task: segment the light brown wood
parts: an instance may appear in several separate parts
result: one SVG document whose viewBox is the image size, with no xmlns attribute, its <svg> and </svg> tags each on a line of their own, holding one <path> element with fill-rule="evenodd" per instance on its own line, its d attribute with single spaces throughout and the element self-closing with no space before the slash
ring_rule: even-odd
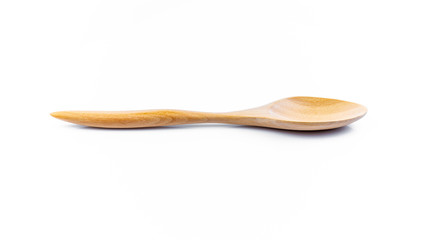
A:
<svg viewBox="0 0 427 240">
<path fill-rule="evenodd" d="M 345 126 L 359 119 L 365 115 L 367 110 L 364 106 L 354 103 L 335 99 L 312 97 L 292 97 L 279 100 L 275 102 L 259 107 L 240 111 L 224 113 L 211 113 L 177 110 L 153 110 L 131 111 L 63 111 L 51 113 L 53 117 L 76 124 L 101 128 L 139 128 L 186 124 L 201 123 L 220 123 L 246 125 L 292 130 L 321 130 L 337 128 Z"/>
</svg>

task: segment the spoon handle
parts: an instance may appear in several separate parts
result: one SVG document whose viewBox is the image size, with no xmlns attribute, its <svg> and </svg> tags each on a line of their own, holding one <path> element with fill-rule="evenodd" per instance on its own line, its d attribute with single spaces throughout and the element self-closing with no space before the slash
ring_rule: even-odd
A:
<svg viewBox="0 0 427 240">
<path fill-rule="evenodd" d="M 180 110 L 144 110 L 140 111 L 93 111 L 69 111 L 55 112 L 51 114 L 53 117 L 76 124 L 94 127 L 107 128 L 136 128 L 153 127 L 173 125 L 214 122 L 221 123 L 228 123 L 232 116 L 220 113 L 210 113 L 190 111 Z"/>
</svg>

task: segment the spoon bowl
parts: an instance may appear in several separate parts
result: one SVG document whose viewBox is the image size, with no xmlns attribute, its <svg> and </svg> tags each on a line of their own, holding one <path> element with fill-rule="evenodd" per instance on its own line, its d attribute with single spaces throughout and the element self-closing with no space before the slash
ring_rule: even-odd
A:
<svg viewBox="0 0 427 240">
<path fill-rule="evenodd" d="M 270 110 L 272 114 L 276 114 L 281 116 L 285 119 L 292 121 L 311 122 L 328 122 L 346 120 L 357 118 L 363 116 L 367 111 L 367 109 L 361 105 L 355 103 L 334 99 L 310 97 L 294 97 L 290 98 L 286 98 L 272 103 Z"/>
<path fill-rule="evenodd" d="M 342 127 L 354 122 L 363 117 L 367 111 L 365 107 L 359 104 L 335 99 L 314 97 L 292 97 L 283 99 L 260 107 L 239 111 L 223 113 L 212 113 L 178 110 L 153 110 L 131 111 L 65 111 L 50 113 L 53 117 L 76 124 L 94 127 L 107 128 L 139 128 L 198 123 L 219 123 L 247 125 L 292 130 L 297 130 L 308 131 L 332 129 Z"/>
</svg>

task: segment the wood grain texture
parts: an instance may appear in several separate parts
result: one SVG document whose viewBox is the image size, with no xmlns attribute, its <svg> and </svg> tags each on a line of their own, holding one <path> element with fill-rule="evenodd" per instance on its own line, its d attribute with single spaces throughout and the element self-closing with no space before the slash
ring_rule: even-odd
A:
<svg viewBox="0 0 427 240">
<path fill-rule="evenodd" d="M 138 128 L 201 123 L 220 123 L 246 125 L 292 130 L 320 130 L 331 129 L 345 126 L 359 119 L 365 115 L 367 110 L 364 106 L 354 103 L 335 99 L 311 97 L 293 97 L 283 99 L 263 106 L 251 109 L 233 112 L 223 113 L 212 113 L 178 110 L 153 110 L 131 111 L 63 111 L 51 113 L 53 117 L 69 122 L 81 125 L 103 128 Z"/>
</svg>

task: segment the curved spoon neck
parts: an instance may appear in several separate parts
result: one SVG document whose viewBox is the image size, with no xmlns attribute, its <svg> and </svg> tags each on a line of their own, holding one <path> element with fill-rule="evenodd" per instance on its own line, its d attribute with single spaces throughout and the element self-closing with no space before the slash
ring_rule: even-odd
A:
<svg viewBox="0 0 427 240">
<path fill-rule="evenodd" d="M 269 116 L 267 115 L 265 111 L 261 111 L 254 109 L 247 109 L 249 110 L 235 111 L 231 112 L 215 113 L 208 113 L 209 117 L 208 118 L 210 123 L 220 123 L 246 125 L 260 125 L 256 123 L 258 123 L 260 119 L 264 119 Z"/>
</svg>

